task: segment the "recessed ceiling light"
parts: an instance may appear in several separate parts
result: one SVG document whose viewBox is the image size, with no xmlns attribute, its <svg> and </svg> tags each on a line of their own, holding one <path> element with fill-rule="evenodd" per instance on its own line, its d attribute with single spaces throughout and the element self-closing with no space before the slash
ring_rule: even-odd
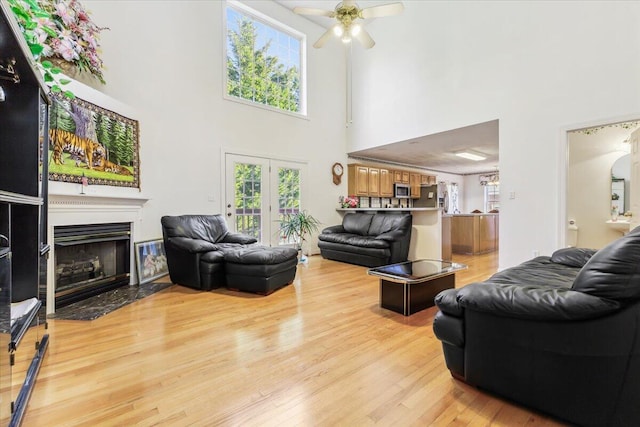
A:
<svg viewBox="0 0 640 427">
<path fill-rule="evenodd" d="M 463 158 L 475 161 L 479 161 L 487 159 L 485 158 L 487 157 L 480 154 L 467 151 L 462 151 L 464 152 L 459 152 L 455 153 L 455 155 Z"/>
</svg>

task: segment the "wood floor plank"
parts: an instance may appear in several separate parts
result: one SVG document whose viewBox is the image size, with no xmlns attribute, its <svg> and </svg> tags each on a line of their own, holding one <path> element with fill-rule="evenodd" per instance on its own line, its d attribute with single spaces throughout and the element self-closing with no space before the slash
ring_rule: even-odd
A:
<svg viewBox="0 0 640 427">
<path fill-rule="evenodd" d="M 379 280 L 366 274 L 366 268 L 312 257 L 307 265 L 300 265 L 294 283 L 266 297 L 220 289 L 205 293 L 175 285 L 90 322 L 49 319 L 50 344 L 23 425 L 88 426 L 110 425 L 165 426 L 219 426 L 346 425 L 350 426 L 419 425 L 511 425 L 556 426 L 561 424 L 482 392 L 452 378 L 444 364 L 441 345 L 432 330 L 435 307 L 407 317 L 379 307 Z M 474 256 L 454 256 L 455 261 L 468 264 L 470 268 L 457 274 L 456 287 L 485 279 L 497 270 L 497 254 Z"/>
</svg>

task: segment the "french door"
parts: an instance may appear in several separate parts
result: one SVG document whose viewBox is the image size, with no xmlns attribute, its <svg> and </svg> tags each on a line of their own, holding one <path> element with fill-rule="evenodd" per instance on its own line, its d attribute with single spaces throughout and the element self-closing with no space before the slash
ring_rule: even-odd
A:
<svg viewBox="0 0 640 427">
<path fill-rule="evenodd" d="M 262 245 L 273 246 L 291 244 L 279 235 L 279 221 L 285 214 L 298 212 L 302 207 L 303 186 L 306 173 L 306 164 L 302 163 L 259 157 L 231 154 L 227 153 L 225 171 L 226 178 L 225 205 L 228 225 L 233 231 L 254 236 Z"/>
</svg>

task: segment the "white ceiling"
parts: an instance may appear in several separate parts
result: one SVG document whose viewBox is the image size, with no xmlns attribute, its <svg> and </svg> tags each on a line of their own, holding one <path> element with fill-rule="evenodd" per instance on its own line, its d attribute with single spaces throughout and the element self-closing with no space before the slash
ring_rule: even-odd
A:
<svg viewBox="0 0 640 427">
<path fill-rule="evenodd" d="M 420 167 L 436 171 L 463 175 L 490 172 L 496 172 L 498 165 L 498 119 L 443 132 L 419 137 L 349 153 L 350 157 L 373 160 Z M 468 160 L 455 155 L 457 151 L 470 151 L 486 156 L 486 160 L 478 161 Z"/>
<path fill-rule="evenodd" d="M 435 171 L 464 175 L 496 171 L 499 163 L 498 151 L 498 120 L 494 120 L 434 134 L 414 138 L 404 141 L 395 141 L 385 145 L 349 153 L 349 157 L 424 168 Z M 297 6 L 329 10 L 334 10 L 339 1 L 335 0 L 274 0 L 278 3 L 291 10 Z M 454 152 L 469 150 L 488 156 L 486 160 L 476 162 L 455 156 Z M 335 23 L 333 19 L 321 16 L 303 16 L 324 28 L 328 28 Z M 359 8 L 365 8 L 395 2 L 394 1 L 357 1 Z M 315 41 L 311 39 L 310 44 Z"/>
</svg>

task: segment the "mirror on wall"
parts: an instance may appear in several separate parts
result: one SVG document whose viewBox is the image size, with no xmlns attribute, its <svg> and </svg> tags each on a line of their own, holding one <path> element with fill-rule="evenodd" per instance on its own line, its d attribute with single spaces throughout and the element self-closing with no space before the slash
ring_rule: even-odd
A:
<svg viewBox="0 0 640 427">
<path fill-rule="evenodd" d="M 611 201 L 612 207 L 616 206 L 620 215 L 629 210 L 630 171 L 630 154 L 626 154 L 615 161 L 611 169 Z"/>
</svg>

